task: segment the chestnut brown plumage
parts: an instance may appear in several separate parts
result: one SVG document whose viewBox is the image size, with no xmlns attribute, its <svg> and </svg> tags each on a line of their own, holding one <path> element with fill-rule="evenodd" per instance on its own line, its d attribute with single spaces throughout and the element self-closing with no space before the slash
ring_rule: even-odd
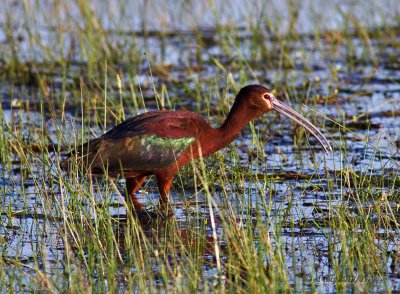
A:
<svg viewBox="0 0 400 294">
<path fill-rule="evenodd" d="M 204 157 L 225 147 L 237 137 L 244 126 L 251 120 L 272 110 L 279 112 L 301 125 L 317 138 L 326 153 L 332 151 L 329 142 L 317 128 L 301 115 L 275 98 L 273 94 L 265 87 L 258 85 L 251 85 L 243 88 L 239 91 L 231 110 L 222 126 L 218 128 L 214 128 L 202 117 L 192 112 L 179 110 L 180 111 L 165 110 L 148 112 L 129 119 L 116 126 L 100 137 L 85 143 L 82 147 L 77 149 L 62 163 L 62 167 L 67 167 L 74 157 L 92 174 L 97 175 L 106 173 L 112 177 L 126 177 L 126 188 L 136 210 L 143 210 L 142 205 L 137 201 L 135 194 L 147 176 L 156 175 L 160 197 L 160 202 L 168 203 L 168 196 L 174 176 L 181 167 L 200 156 Z"/>
</svg>

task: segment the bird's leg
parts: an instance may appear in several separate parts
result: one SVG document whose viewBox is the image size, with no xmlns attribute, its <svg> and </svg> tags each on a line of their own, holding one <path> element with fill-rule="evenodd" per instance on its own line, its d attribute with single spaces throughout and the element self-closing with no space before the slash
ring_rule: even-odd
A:
<svg viewBox="0 0 400 294">
<path fill-rule="evenodd" d="M 133 206 L 135 210 L 140 211 L 144 211 L 145 209 L 143 205 L 139 202 L 135 194 L 141 186 L 145 180 L 146 179 L 145 175 L 144 177 L 128 178 L 126 180 L 127 198 L 129 197 L 130 202 Z"/>
<path fill-rule="evenodd" d="M 160 195 L 160 204 L 164 204 L 169 203 L 169 192 L 171 188 L 173 178 L 171 178 L 157 177 L 157 182 Z"/>
<path fill-rule="evenodd" d="M 173 177 L 169 178 L 166 178 L 161 176 L 157 176 L 157 182 L 160 195 L 159 204 L 161 208 L 166 215 L 170 215 L 172 211 L 172 209 L 169 202 L 169 194 L 172 184 Z"/>
</svg>

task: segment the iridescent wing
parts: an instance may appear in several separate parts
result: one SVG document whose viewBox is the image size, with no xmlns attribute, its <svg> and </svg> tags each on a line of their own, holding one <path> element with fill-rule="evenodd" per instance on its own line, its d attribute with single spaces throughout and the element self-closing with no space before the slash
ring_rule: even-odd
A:
<svg viewBox="0 0 400 294">
<path fill-rule="evenodd" d="M 106 169 L 110 171 L 145 170 L 150 170 L 160 168 L 167 167 L 177 160 L 195 139 L 194 137 L 172 138 L 161 138 L 153 134 L 145 134 L 114 140 L 109 140 L 105 139 L 98 142 L 94 142 L 95 146 L 87 148 L 91 151 L 83 156 L 82 160 L 92 167 L 92 169 Z"/>
<path fill-rule="evenodd" d="M 209 125 L 202 117 L 190 112 L 184 111 L 154 111 L 139 115 L 125 121 L 112 129 L 99 138 L 92 140 L 84 144 L 81 149 L 78 148 L 75 153 L 84 166 L 93 170 L 106 170 L 109 172 L 132 171 L 145 171 L 168 167 L 176 161 L 198 137 L 203 127 Z"/>
</svg>

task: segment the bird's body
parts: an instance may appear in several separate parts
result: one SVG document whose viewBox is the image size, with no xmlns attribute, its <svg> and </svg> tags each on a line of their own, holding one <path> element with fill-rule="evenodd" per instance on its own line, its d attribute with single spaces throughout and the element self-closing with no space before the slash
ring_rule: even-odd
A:
<svg viewBox="0 0 400 294">
<path fill-rule="evenodd" d="M 152 175 L 156 175 L 162 203 L 168 202 L 168 194 L 175 174 L 184 165 L 200 156 L 204 157 L 226 146 L 238 136 L 242 128 L 252 119 L 274 109 L 288 116 L 292 119 L 301 124 L 313 134 L 324 147 L 325 151 L 330 150 L 330 145 L 322 134 L 310 123 L 304 118 L 279 101 L 264 87 L 255 85 L 245 87 L 240 91 L 230 112 L 223 125 L 218 128 L 214 128 L 202 117 L 192 112 L 180 110 L 176 111 L 169 110 L 151 111 L 131 118 L 118 125 L 100 137 L 85 143 L 82 147 L 74 151 L 78 159 L 91 174 L 107 174 L 112 177 L 126 177 L 127 192 L 131 197 L 134 207 L 139 210 L 143 208 L 134 195 L 144 181 L 146 177 Z M 74 156 L 70 156 L 65 162 L 70 162 Z M 327 143 L 327 149 L 322 142 Z M 290 114 L 285 113 L 289 109 Z"/>
<path fill-rule="evenodd" d="M 189 146 L 196 144 L 196 139 L 201 141 L 203 132 L 209 133 L 212 130 L 202 117 L 187 111 L 175 111 L 168 110 L 164 111 L 155 111 L 149 112 L 136 116 L 125 121 L 100 137 L 86 143 L 84 149 L 84 154 L 88 155 L 87 160 L 91 167 L 91 171 L 96 170 L 102 174 L 106 162 L 109 175 L 114 177 L 118 176 L 133 177 L 137 176 L 155 174 L 163 169 L 170 167 L 172 164 L 176 165 L 190 150 Z"/>
</svg>

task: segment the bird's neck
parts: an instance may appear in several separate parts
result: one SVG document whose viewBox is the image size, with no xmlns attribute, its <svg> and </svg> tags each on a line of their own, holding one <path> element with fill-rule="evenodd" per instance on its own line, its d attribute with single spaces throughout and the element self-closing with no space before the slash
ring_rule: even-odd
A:
<svg viewBox="0 0 400 294">
<path fill-rule="evenodd" d="M 220 127 L 216 129 L 217 133 L 217 137 L 215 139 L 215 145 L 212 151 L 212 153 L 226 146 L 234 140 L 240 133 L 243 128 L 254 118 L 260 115 L 260 114 L 250 109 L 249 109 L 248 105 L 244 105 L 244 103 L 237 99 L 232 107 L 224 123 Z"/>
</svg>

